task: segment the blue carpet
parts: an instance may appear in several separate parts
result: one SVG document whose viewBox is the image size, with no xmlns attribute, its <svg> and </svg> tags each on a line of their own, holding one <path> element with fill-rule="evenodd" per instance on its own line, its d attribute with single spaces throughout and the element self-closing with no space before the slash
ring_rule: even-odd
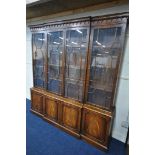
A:
<svg viewBox="0 0 155 155">
<path fill-rule="evenodd" d="M 26 102 L 26 148 L 27 152 L 26 155 L 125 155 L 125 151 L 124 144 L 121 142 L 117 140 L 112 138 L 111 142 L 110 143 L 110 147 L 108 152 L 104 152 L 83 141 L 83 140 L 78 139 L 53 126 L 43 120 L 30 112 L 30 100 L 27 99 Z"/>
</svg>

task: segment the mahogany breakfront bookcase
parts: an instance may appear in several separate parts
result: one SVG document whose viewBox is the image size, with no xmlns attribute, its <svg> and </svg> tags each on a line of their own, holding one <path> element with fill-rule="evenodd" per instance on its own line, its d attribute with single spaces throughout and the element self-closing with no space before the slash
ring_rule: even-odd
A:
<svg viewBox="0 0 155 155">
<path fill-rule="evenodd" d="M 122 13 L 113 15 L 81 18 L 77 19 L 53 22 L 46 23 L 38 25 L 31 25 L 30 28 L 32 32 L 32 42 L 33 64 L 33 76 L 34 86 L 31 90 L 31 111 L 36 114 L 37 114 L 47 121 L 75 136 L 81 138 L 98 147 L 101 149 L 108 149 L 108 143 L 111 132 L 115 109 L 114 104 L 117 85 L 117 80 L 119 73 L 126 28 L 128 21 L 128 13 Z"/>
</svg>

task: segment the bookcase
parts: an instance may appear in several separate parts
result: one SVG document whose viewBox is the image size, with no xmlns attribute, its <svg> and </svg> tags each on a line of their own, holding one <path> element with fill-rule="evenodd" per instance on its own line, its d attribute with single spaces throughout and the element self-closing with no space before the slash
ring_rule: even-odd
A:
<svg viewBox="0 0 155 155">
<path fill-rule="evenodd" d="M 115 101 L 117 90 L 118 80 L 121 64 L 126 28 L 128 21 L 128 13 L 123 13 L 119 14 L 114 14 L 105 16 L 89 17 L 85 17 L 76 19 L 52 22 L 44 23 L 37 25 L 29 25 L 32 32 L 33 78 L 33 88 L 31 88 L 31 111 L 50 123 L 62 129 L 72 135 L 85 140 L 95 146 L 101 149 L 107 150 L 112 128 L 115 111 Z"/>
</svg>

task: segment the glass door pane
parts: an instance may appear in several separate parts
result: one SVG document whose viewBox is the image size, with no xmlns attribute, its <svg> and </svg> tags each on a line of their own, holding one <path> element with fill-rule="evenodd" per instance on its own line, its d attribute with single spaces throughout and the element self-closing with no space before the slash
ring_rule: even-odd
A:
<svg viewBox="0 0 155 155">
<path fill-rule="evenodd" d="M 50 32 L 46 35 L 48 35 L 48 85 L 47 89 L 50 91 L 54 92 L 58 94 L 61 94 L 62 82 L 62 61 L 63 45 L 63 31 L 59 31 L 55 32 Z"/>
<path fill-rule="evenodd" d="M 71 30 L 67 30 L 66 35 L 66 56 L 65 75 L 65 96 L 71 98 L 81 101 L 82 101 L 83 97 L 83 91 L 85 76 L 85 71 L 86 57 L 88 40 L 88 30 L 86 29 L 73 29 Z"/>
<path fill-rule="evenodd" d="M 34 87 L 39 87 L 43 88 L 47 87 L 45 85 L 45 59 L 46 53 L 45 38 L 45 34 L 43 33 L 37 33 L 33 34 L 32 38 L 33 38 L 32 42 L 33 50 L 33 61 L 34 67 L 33 65 L 34 69 Z"/>
<path fill-rule="evenodd" d="M 115 80 L 118 59 L 120 55 L 121 43 L 121 27 L 113 27 L 111 28 L 98 28 L 94 29 L 93 40 L 91 55 L 90 78 L 89 76 L 89 79 L 88 95 L 87 99 L 89 103 L 92 103 L 103 107 L 110 108 L 110 106 L 112 99 L 113 87 Z"/>
</svg>

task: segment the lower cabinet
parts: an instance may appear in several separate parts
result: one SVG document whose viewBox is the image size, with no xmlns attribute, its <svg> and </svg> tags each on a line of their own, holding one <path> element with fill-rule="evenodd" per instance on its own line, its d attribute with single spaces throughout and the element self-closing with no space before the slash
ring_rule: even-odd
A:
<svg viewBox="0 0 155 155">
<path fill-rule="evenodd" d="M 107 149 L 108 143 L 108 139 L 110 134 L 111 120 L 111 115 L 105 114 L 104 111 L 101 111 L 99 112 L 93 108 L 91 109 L 90 107 L 88 108 L 84 106 L 83 110 L 82 121 L 82 130 L 81 132 L 82 138 L 98 147 L 102 149 Z"/>
<path fill-rule="evenodd" d="M 33 91 L 31 91 L 31 110 L 39 115 L 42 115 L 43 113 L 43 94 Z"/>
<path fill-rule="evenodd" d="M 35 90 L 37 89 L 32 89 L 31 92 L 31 96 L 32 102 L 31 107 L 31 111 L 41 116 L 45 120 L 53 124 L 71 134 L 75 136 L 83 139 L 101 149 L 108 149 L 108 141 L 111 129 L 112 119 L 112 113 L 105 110 L 97 109 L 92 106 L 73 101 L 50 93 L 45 92 L 47 91 L 41 92 Z"/>
</svg>

